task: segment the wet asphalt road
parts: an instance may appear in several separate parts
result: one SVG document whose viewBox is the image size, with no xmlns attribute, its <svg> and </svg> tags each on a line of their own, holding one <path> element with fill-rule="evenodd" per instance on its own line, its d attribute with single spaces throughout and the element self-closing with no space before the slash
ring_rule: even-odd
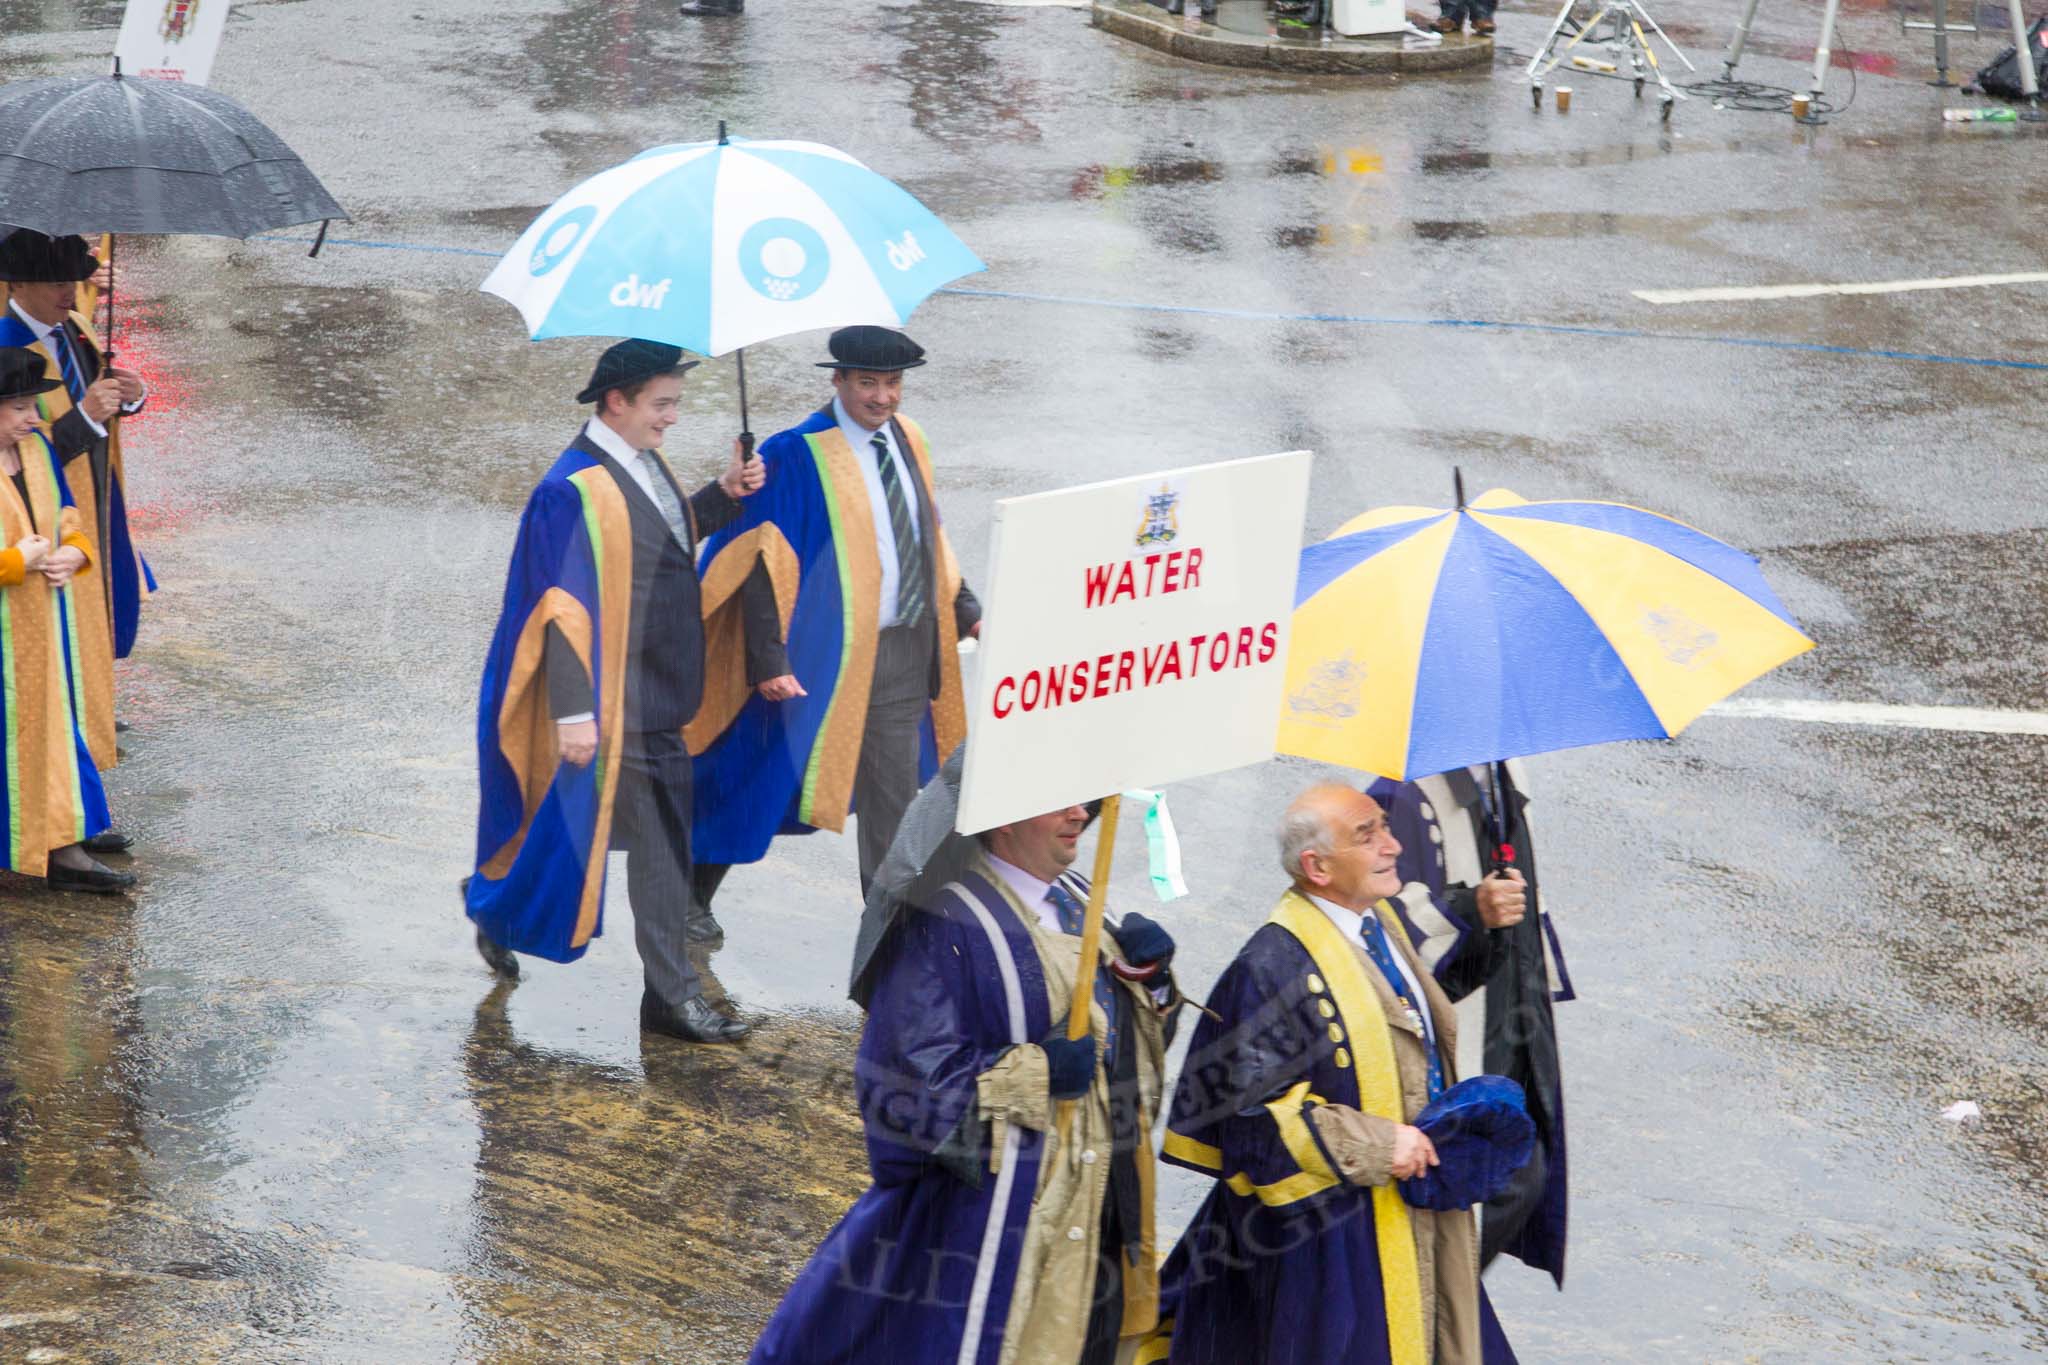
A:
<svg viewBox="0 0 2048 1365">
<path fill-rule="evenodd" d="M 1687 103 L 1668 130 L 1622 86 L 1581 76 L 1572 115 L 1536 114 L 1509 66 L 1436 81 L 1349 83 L 1213 71 L 1119 44 L 1068 8 L 755 2 L 741 23 L 691 26 L 664 4 L 278 0 L 237 6 L 213 82 L 270 120 L 356 216 L 320 260 L 285 242 L 124 241 L 125 344 L 155 387 L 129 438 L 138 534 L 165 584 L 122 685 L 128 756 L 109 786 L 144 879 L 132 904 L 0 889 L 0 1360 L 734 1360 L 864 1176 L 844 1073 L 858 1020 L 842 993 L 855 913 L 852 845 L 828 835 L 789 843 L 729 883 L 712 974 L 760 1030 L 743 1050 L 643 1045 L 633 1017 L 638 971 L 616 878 L 609 931 L 584 961 L 494 992 L 470 949 L 454 892 L 473 837 L 472 695 L 523 493 L 572 432 L 592 342 L 526 343 L 511 308 L 474 292 L 489 260 L 562 188 L 650 144 L 735 131 L 829 140 L 915 189 L 991 263 L 959 293 L 928 302 L 911 328 L 933 353 L 908 402 L 937 442 L 942 502 L 971 577 L 983 562 L 992 501 L 1084 479 L 1306 445 L 1318 451 L 1310 536 L 1375 503 L 1442 501 L 1455 463 L 1477 487 L 1619 499 L 1667 510 L 1752 549 L 1822 648 L 1757 686 L 1756 695 L 2034 709 L 2048 707 L 2042 372 L 1732 343 L 1746 340 L 2048 363 L 2043 287 L 1650 308 L 1631 289 L 2038 270 L 2043 136 L 2031 128 L 1942 129 L 1923 46 L 1867 2 L 1844 15 L 1856 100 L 1825 129 Z M 1707 718 L 1679 742 L 1562 753 L 1535 764 L 1546 885 L 1582 999 L 1562 1008 L 1575 1182 L 1568 1290 L 1506 1262 L 1487 1281 L 1524 1361 L 2016 1361 L 2048 1354 L 2048 1084 L 2038 859 L 2042 740 Z M 1199 992 L 1272 903 L 1266 814 L 1315 774 L 1285 761 L 1176 788 L 1194 898 L 1165 912 Z M 0 78 L 95 69 L 120 7 L 0 0 Z M 734 423 L 731 369 L 697 370 L 670 451 L 708 475 Z M 751 355 L 756 412 L 791 421 L 820 401 L 813 337 Z M 1745 76 L 1796 85 L 1819 15 L 1807 2 L 1763 11 Z M 1709 72 L 1734 6 L 1711 0 L 1656 13 Z M 1548 18 L 1525 0 L 1501 16 L 1504 45 L 1533 48 Z M 1424 325 L 1431 318 L 1533 323 L 1660 336 Z M 1164 1216 L 1184 1219 L 1200 1192 L 1175 1177 Z M 1938 1114 L 1967 1097 L 1988 1117 L 1965 1131 Z M 1120 901 L 1149 894 L 1127 858 Z"/>
</svg>

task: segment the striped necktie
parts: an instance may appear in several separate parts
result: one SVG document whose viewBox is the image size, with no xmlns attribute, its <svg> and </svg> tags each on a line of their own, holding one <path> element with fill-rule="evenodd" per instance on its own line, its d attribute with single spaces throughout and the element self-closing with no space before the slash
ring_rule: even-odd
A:
<svg viewBox="0 0 2048 1365">
<path fill-rule="evenodd" d="M 892 529 L 899 574 L 896 626 L 916 625 L 922 617 L 925 603 L 922 564 L 916 530 L 912 522 L 906 493 L 887 438 L 878 430 L 870 442 L 876 459 Z"/>
<path fill-rule="evenodd" d="M 1382 927 L 1374 914 L 1367 913 L 1362 916 L 1361 937 L 1368 954 L 1379 968 L 1399 1002 L 1422 1032 L 1427 1064 L 1428 1099 L 1433 1100 L 1445 1090 L 1445 1078 L 1432 1027 L 1422 1013 L 1427 1003 L 1410 1000 L 1407 980 L 1396 964 Z"/>
<path fill-rule="evenodd" d="M 65 327 L 61 323 L 48 333 L 50 344 L 57 357 L 61 376 L 73 403 L 81 403 L 85 390 L 82 372 L 76 361 Z"/>
<path fill-rule="evenodd" d="M 1049 886 L 1045 900 L 1054 907 L 1062 932 L 1078 937 L 1084 931 L 1085 907 L 1061 884 L 1055 882 Z M 1115 993 L 1106 968 L 1098 965 L 1094 988 L 1094 999 L 1102 1009 L 1108 1025 L 1103 1048 L 1103 1061 L 1113 1069 L 1115 1055 L 1116 1027 Z"/>
</svg>

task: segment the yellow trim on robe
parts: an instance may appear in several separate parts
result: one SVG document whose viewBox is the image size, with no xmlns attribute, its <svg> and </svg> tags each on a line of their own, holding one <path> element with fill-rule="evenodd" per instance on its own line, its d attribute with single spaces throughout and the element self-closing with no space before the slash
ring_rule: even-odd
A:
<svg viewBox="0 0 2048 1365">
<path fill-rule="evenodd" d="M 1202 1142 L 1169 1128 L 1165 1134 L 1162 1146 L 1163 1153 L 1220 1174 L 1223 1166 L 1223 1154 L 1219 1148 Z"/>
<path fill-rule="evenodd" d="M 841 589 L 846 615 L 842 665 L 828 707 L 806 765 L 811 777 L 801 795 L 800 819 L 815 828 L 843 833 L 850 806 L 864 732 L 879 636 L 880 561 L 865 482 L 855 453 L 836 425 L 805 436 L 818 464 L 818 476 L 836 510 L 835 539 L 842 574 Z"/>
<path fill-rule="evenodd" d="M 602 466 L 595 465 L 569 477 L 584 492 L 586 525 L 595 530 L 601 621 L 621 627 L 601 631 L 604 679 L 599 716 L 616 718 L 611 725 L 600 723 L 597 809 L 582 901 L 570 946 L 582 948 L 593 935 L 599 917 L 624 737 L 623 706 L 633 573 L 631 519 L 623 493 Z"/>
<path fill-rule="evenodd" d="M 1397 1123 L 1407 1123 L 1389 1025 L 1366 975 L 1362 954 L 1343 938 L 1322 910 L 1291 889 L 1276 908 L 1271 918 L 1302 944 L 1328 985 L 1353 1048 L 1360 1110 Z M 1432 1346 L 1425 1338 L 1416 1245 L 1408 1209 L 1392 1180 L 1370 1188 L 1381 1269 L 1391 1357 L 1395 1365 L 1428 1365 Z"/>
<path fill-rule="evenodd" d="M 964 694 L 959 663 L 957 618 L 954 610 L 963 578 L 942 521 L 938 521 L 934 563 L 935 599 L 933 604 L 939 637 L 940 690 L 932 705 L 936 752 L 942 760 L 965 740 L 967 727 Z M 899 413 L 897 419 L 907 436 L 934 518 L 938 520 L 936 495 L 928 444 L 921 426 Z"/>
<path fill-rule="evenodd" d="M 114 666 L 112 630 L 112 574 L 109 570 L 87 590 L 71 594 L 84 681 L 84 711 L 79 723 L 96 765 L 103 773 L 116 766 L 118 756 L 114 719 Z M 88 556 L 96 561 L 103 558 L 98 490 L 90 473 L 90 455 L 79 455 L 67 468 L 85 472 L 85 477 L 64 474 L 87 534 L 95 548 Z M 45 434 L 74 407 L 67 389 L 61 386 L 39 396 L 39 408 L 45 420 Z M 122 478 L 120 419 L 118 414 L 106 422 L 110 478 Z M 104 362 L 105 350 L 83 309 L 69 316 L 83 338 Z M 60 375 L 61 368 L 46 339 L 29 348 L 44 358 L 49 376 Z M 137 567 L 142 596 L 150 595 Z M 60 467 L 68 452 L 58 451 Z"/>
<path fill-rule="evenodd" d="M 681 733 L 690 754 L 701 754 L 734 720 L 754 689 L 747 677 L 744 621 L 739 592 L 757 560 L 766 568 L 776 599 L 782 632 L 786 639 L 799 587 L 800 569 L 795 553 L 779 527 L 765 523 L 739 535 L 708 565 L 700 586 L 705 637 L 705 672 L 703 700 Z"/>
<path fill-rule="evenodd" d="M 499 749 L 522 786 L 523 818 L 516 832 L 478 869 L 487 879 L 502 879 L 509 871 L 522 848 L 535 815 L 553 781 L 560 761 L 558 736 L 547 699 L 543 664 L 547 626 L 557 626 L 580 661 L 589 669 L 592 624 L 581 602 L 560 587 L 545 590 L 522 628 L 515 649 L 498 718 Z"/>
<path fill-rule="evenodd" d="M 1303 1110 L 1304 1103 L 1324 1104 L 1322 1098 L 1309 1091 L 1309 1082 L 1302 1080 L 1277 1099 L 1264 1105 L 1298 1169 L 1295 1173 L 1268 1185 L 1257 1185 L 1242 1171 L 1229 1176 L 1225 1184 L 1239 1196 L 1254 1195 L 1268 1207 L 1281 1207 L 1321 1193 L 1342 1183 L 1342 1177 L 1331 1167 L 1309 1129 Z"/>
</svg>

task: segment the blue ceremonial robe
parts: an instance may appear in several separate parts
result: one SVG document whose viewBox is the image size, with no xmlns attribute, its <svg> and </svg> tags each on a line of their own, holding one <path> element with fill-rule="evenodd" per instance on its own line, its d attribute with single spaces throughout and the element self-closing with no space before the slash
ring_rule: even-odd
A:
<svg viewBox="0 0 2048 1365">
<path fill-rule="evenodd" d="M 1268 923 L 1255 932 L 1212 989 L 1188 1053 L 1169 1117 L 1161 1159 L 1216 1178 L 1216 1183 L 1162 1270 L 1161 1329 L 1137 1360 L 1181 1365 L 1427 1365 L 1410 1212 L 1392 1183 L 1367 1188 L 1348 1183 L 1307 1114 L 1320 1103 L 1385 1114 L 1389 1084 L 1398 1110 L 1398 1084 L 1374 1064 L 1374 1043 L 1384 1048 L 1387 1023 L 1365 988 L 1362 966 L 1312 905 L 1291 895 Z M 1482 1288 L 1478 1288 L 1485 1365 L 1512 1365 L 1512 1354 Z"/>
<path fill-rule="evenodd" d="M 907 912 L 880 952 L 856 1066 L 856 1084 L 873 1183 L 826 1238 L 771 1319 L 749 1359 L 755 1365 L 994 1365 L 1000 1355 L 1045 1143 L 1040 1133 L 1007 1124 L 998 1172 L 990 1172 L 990 1138 L 978 1115 L 977 1077 L 1010 1048 L 1046 1037 L 1054 1028 L 1044 977 L 1032 939 L 989 881 L 972 872 L 938 894 L 928 912 Z"/>
<path fill-rule="evenodd" d="M 708 659 L 703 704 L 684 736 L 695 759 L 693 853 L 699 863 L 742 863 L 761 859 L 775 834 L 843 830 L 851 806 L 877 641 L 880 567 L 869 500 L 857 456 L 844 440 L 828 407 L 759 446 L 767 477 L 765 488 L 747 500 L 738 519 L 706 539 L 700 563 Z M 899 415 L 928 530 L 936 530 L 933 595 L 938 632 L 939 689 L 920 730 L 920 783 L 931 780 L 939 760 L 966 737 L 953 607 L 961 577 L 932 500 L 929 453 L 920 427 Z M 740 589 L 758 561 L 774 584 L 790 667 L 808 695 L 777 703 L 759 698 L 747 680 Z"/>
<path fill-rule="evenodd" d="M 535 488 L 519 524 L 501 610 L 482 679 L 477 725 L 481 793 L 475 873 L 465 884 L 466 912 L 494 941 L 512 950 L 563 962 L 576 960 L 600 931 L 604 876 L 623 736 L 624 658 L 629 626 L 633 568 L 629 511 L 615 480 L 590 453 L 571 447 L 562 454 Z M 580 768 L 560 762 L 555 724 L 548 703 L 544 661 L 547 627 L 556 625 L 589 671 L 597 704 L 599 747 L 595 761 Z"/>
</svg>

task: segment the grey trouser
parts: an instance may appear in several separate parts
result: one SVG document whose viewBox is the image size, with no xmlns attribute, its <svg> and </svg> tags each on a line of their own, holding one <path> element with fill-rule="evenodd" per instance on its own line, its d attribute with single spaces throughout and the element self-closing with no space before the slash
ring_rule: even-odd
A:
<svg viewBox="0 0 2048 1365">
<path fill-rule="evenodd" d="M 688 955 L 686 929 L 691 903 L 692 762 L 678 732 L 644 732 L 625 735 L 616 795 L 612 847 L 627 849 L 627 891 L 635 922 L 635 938 L 648 990 L 663 1003 L 674 1007 L 702 993 L 700 978 Z"/>
<path fill-rule="evenodd" d="M 936 642 L 933 622 L 928 610 L 923 621 L 916 626 L 884 628 L 879 635 L 871 689 L 852 799 L 858 823 L 859 862 L 863 896 L 895 836 L 904 813 L 919 787 L 920 728 L 930 701 L 930 671 Z"/>
</svg>

